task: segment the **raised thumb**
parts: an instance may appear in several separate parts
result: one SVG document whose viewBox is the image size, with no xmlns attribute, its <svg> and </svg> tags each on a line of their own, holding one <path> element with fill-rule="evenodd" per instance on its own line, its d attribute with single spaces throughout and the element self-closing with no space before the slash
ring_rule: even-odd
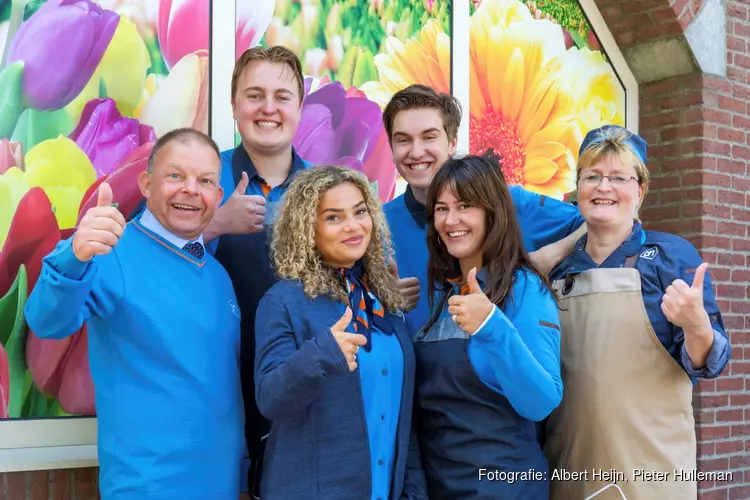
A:
<svg viewBox="0 0 750 500">
<path fill-rule="evenodd" d="M 398 267 L 396 262 L 394 258 L 389 258 L 387 263 L 387 267 L 388 267 L 390 273 L 397 279 L 399 278 L 399 274 Z"/>
<path fill-rule="evenodd" d="M 98 194 L 97 207 L 108 207 L 112 206 L 113 195 L 112 190 L 108 183 L 104 182 L 100 184 L 98 190 Z"/>
<path fill-rule="evenodd" d="M 249 178 L 247 172 L 243 171 L 241 175 L 241 178 L 236 188 L 236 193 L 241 195 L 245 195 L 246 193 L 247 188 L 249 184 Z"/>
<path fill-rule="evenodd" d="M 476 268 L 472 268 L 469 273 L 467 279 L 467 283 L 471 294 L 483 293 L 476 279 Z"/>
<path fill-rule="evenodd" d="M 347 307 L 343 316 L 333 325 L 332 329 L 338 331 L 343 331 L 350 324 L 352 316 L 352 312 L 350 307 Z"/>
</svg>

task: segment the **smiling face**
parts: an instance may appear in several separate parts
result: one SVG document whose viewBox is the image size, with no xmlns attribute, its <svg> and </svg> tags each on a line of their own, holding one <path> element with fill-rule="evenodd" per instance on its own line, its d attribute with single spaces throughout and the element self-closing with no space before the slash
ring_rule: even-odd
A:
<svg viewBox="0 0 750 500">
<path fill-rule="evenodd" d="M 335 268 L 343 267 L 350 268 L 363 257 L 370 243 L 373 223 L 367 208 L 366 203 L 361 191 L 354 183 L 345 182 L 327 190 L 323 195 L 318 205 L 315 223 L 315 244 L 325 263 Z"/>
<path fill-rule="evenodd" d="M 164 228 L 178 237 L 189 240 L 197 239 L 212 218 L 223 197 L 223 189 L 219 186 L 220 164 L 219 157 L 211 147 L 196 140 L 173 140 L 165 145 L 157 152 L 152 173 L 142 172 L 138 180 L 142 194 L 147 200 L 147 207 Z"/>
<path fill-rule="evenodd" d="M 469 263 L 469 267 L 481 267 L 483 249 L 486 233 L 486 213 L 483 208 L 471 205 L 463 200 L 457 199 L 450 189 L 443 189 L 438 196 L 434 211 L 434 226 L 449 254 L 464 263 Z"/>
<path fill-rule="evenodd" d="M 636 216 L 643 192 L 642 188 L 638 181 L 638 174 L 635 168 L 624 164 L 616 154 L 609 154 L 590 168 L 582 169 L 579 176 L 578 189 L 578 203 L 580 211 L 587 224 L 591 226 L 603 226 L 616 227 L 630 225 Z M 602 176 L 613 176 L 613 180 Z"/>
<path fill-rule="evenodd" d="M 449 139 L 445 131 L 443 120 L 439 109 L 423 107 L 400 111 L 394 116 L 393 121 L 391 143 L 393 158 L 399 173 L 407 182 L 413 190 L 425 192 L 434 174 L 456 151 L 457 138 Z"/>
<path fill-rule="evenodd" d="M 267 154 L 277 154 L 285 152 L 291 145 L 299 124 L 301 108 L 301 97 L 299 93 L 299 86 L 292 68 L 284 63 L 264 61 L 262 60 L 249 63 L 237 80 L 237 90 L 232 102 L 233 116 L 236 121 L 243 142 L 246 146 Z"/>
</svg>

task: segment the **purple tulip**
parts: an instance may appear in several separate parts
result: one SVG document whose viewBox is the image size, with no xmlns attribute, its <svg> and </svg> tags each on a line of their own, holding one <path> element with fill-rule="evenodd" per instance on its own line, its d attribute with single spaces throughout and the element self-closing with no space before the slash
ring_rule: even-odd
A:
<svg viewBox="0 0 750 500">
<path fill-rule="evenodd" d="M 395 185 L 396 173 L 382 121 L 382 113 L 379 106 L 354 89 L 348 93 L 339 82 L 327 83 L 308 95 L 311 82 L 305 82 L 306 93 L 301 112 L 300 123 L 293 144 L 300 156 L 315 165 L 338 165 L 347 166 L 364 173 L 370 181 L 378 183 L 378 194 L 383 201 L 388 199 Z"/>
<path fill-rule="evenodd" d="M 156 136 L 152 127 L 142 124 L 136 119 L 121 116 L 113 99 L 94 99 L 88 102 L 82 112 L 81 118 L 76 128 L 69 136 L 88 156 L 97 172 L 97 177 L 109 174 L 115 169 L 126 156 L 143 144 L 156 140 Z"/>
<path fill-rule="evenodd" d="M 114 12 L 103 9 L 91 0 L 49 0 L 20 27 L 13 38 L 9 51 L 8 64 L 18 61 L 24 62 L 23 91 L 26 105 L 38 110 L 56 110 L 62 108 L 79 95 L 94 73 L 115 33 L 120 17 Z"/>
</svg>

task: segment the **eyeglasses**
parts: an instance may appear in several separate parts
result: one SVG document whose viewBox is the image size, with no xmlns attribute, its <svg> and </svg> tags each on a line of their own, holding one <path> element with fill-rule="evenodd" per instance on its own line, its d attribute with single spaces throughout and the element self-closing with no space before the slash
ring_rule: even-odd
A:
<svg viewBox="0 0 750 500">
<path fill-rule="evenodd" d="M 583 183 L 594 186 L 598 186 L 605 178 L 613 185 L 618 186 L 622 186 L 628 183 L 629 181 L 634 180 L 639 182 L 638 178 L 630 175 L 624 174 L 602 175 L 594 173 L 590 173 L 581 176 L 580 179 Z"/>
</svg>

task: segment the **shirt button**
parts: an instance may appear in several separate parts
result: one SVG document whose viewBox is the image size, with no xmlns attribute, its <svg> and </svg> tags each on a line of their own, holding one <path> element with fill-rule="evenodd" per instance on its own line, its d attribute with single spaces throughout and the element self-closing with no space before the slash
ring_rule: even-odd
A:
<svg viewBox="0 0 750 500">
<path fill-rule="evenodd" d="M 385 415 L 383 414 L 382 413 L 380 417 L 382 421 L 383 420 L 385 419 Z"/>
<path fill-rule="evenodd" d="M 385 375 L 383 376 L 387 375 L 388 371 L 387 373 L 387 369 L 383 369 L 381 373 L 383 374 L 381 375 Z"/>
<path fill-rule="evenodd" d="M 382 465 L 381 466 L 383 465 L 383 460 L 378 460 L 378 465 Z"/>
</svg>

